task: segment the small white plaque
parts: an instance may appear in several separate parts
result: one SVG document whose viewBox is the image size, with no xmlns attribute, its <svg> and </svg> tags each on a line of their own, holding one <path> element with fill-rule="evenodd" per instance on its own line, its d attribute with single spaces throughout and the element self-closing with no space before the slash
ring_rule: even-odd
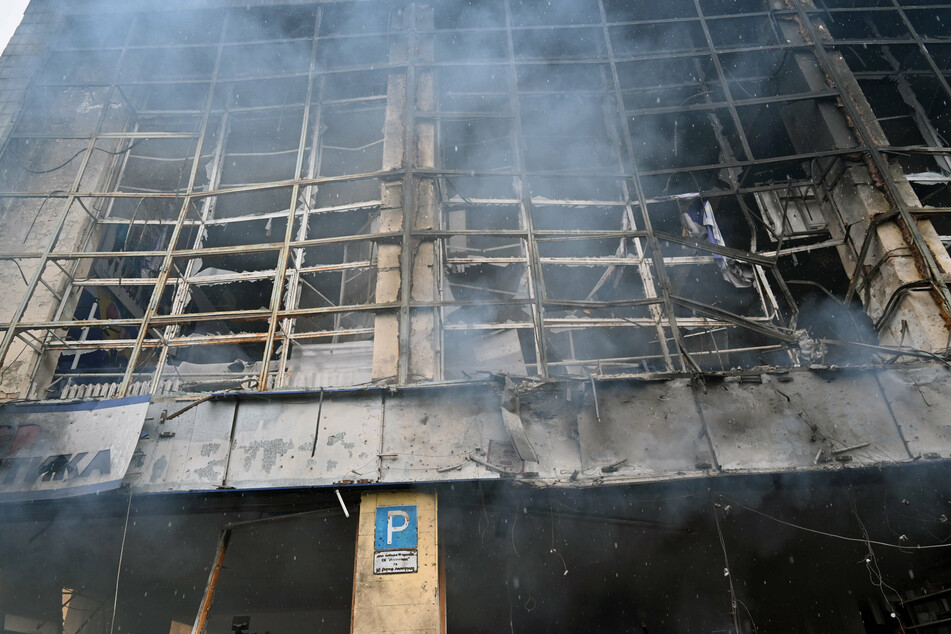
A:
<svg viewBox="0 0 951 634">
<path fill-rule="evenodd" d="M 416 549 L 398 549 L 396 550 L 377 551 L 374 555 L 374 574 L 387 574 L 414 573 L 418 571 L 418 558 Z"/>
</svg>

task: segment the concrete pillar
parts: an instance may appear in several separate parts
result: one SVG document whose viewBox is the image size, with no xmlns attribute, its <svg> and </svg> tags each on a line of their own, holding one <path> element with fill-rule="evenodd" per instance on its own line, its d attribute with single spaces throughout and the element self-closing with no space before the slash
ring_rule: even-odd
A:
<svg viewBox="0 0 951 634">
<path fill-rule="evenodd" d="M 30 80 L 43 67 L 51 37 L 59 31 L 63 13 L 46 2 L 32 2 L 26 9 L 23 20 L 0 59 L 0 148 L 7 142 L 27 99 Z M 7 146 L 5 158 L 17 157 L 0 174 L 4 190 L 27 192 L 73 191 L 81 189 L 77 175 L 83 156 L 68 160 L 87 145 L 88 140 L 52 138 Z M 67 213 L 65 199 L 6 198 L 0 201 L 0 252 L 42 253 L 48 247 L 61 214 Z M 45 388 L 58 360 L 58 355 L 48 354 L 42 359 L 31 347 L 16 338 L 0 365 L 0 403 L 19 398 L 46 398 Z M 50 105 L 50 133 L 64 132 L 64 122 L 85 118 L 87 126 L 112 111 L 108 132 L 119 131 L 130 111 L 123 108 L 119 99 L 104 104 L 108 89 L 75 88 L 60 106 Z M 0 323 L 11 320 L 39 267 L 39 258 L 27 258 L 0 262 Z M 69 281 L 65 273 L 50 263 L 43 269 L 43 284 L 38 284 L 21 321 L 45 321 L 54 318 Z M 78 204 L 72 204 L 56 243 L 56 251 L 80 251 L 90 238 L 91 220 Z M 81 181 L 86 192 L 104 189 L 120 157 L 94 151 L 86 164 Z M 65 268 L 76 267 L 74 275 L 85 276 L 91 262 L 63 262 Z M 86 99 L 92 102 L 85 116 L 73 111 L 74 105 Z M 41 172 L 67 161 L 63 168 L 43 173 L 26 172 L 21 166 Z M 62 314 L 70 316 L 76 302 L 67 302 Z M 101 139 L 97 148 L 117 150 L 121 143 L 111 148 Z"/>
<path fill-rule="evenodd" d="M 406 78 L 404 74 L 393 73 L 389 75 L 387 89 L 387 103 L 385 113 L 382 169 L 386 171 L 402 169 L 404 153 L 404 114 L 406 110 Z M 399 352 L 399 331 L 398 310 L 376 310 L 374 326 L 374 347 L 372 369 L 372 380 L 380 382 L 396 382 L 398 374 Z M 381 304 L 397 302 L 400 298 L 401 274 L 400 270 L 401 246 L 386 242 L 377 244 L 377 261 L 376 302 Z M 403 226 L 402 181 L 393 179 L 381 182 L 381 203 L 379 231 L 383 233 L 399 232 Z M 395 64 L 404 63 L 407 59 L 405 45 L 401 38 L 395 38 L 390 53 L 390 62 Z M 402 24 L 393 24 L 393 28 L 399 28 Z M 398 23 L 401 17 L 393 17 Z"/>
<path fill-rule="evenodd" d="M 434 75 L 431 67 L 416 68 L 414 86 L 408 86 L 408 74 L 390 74 L 384 128 L 383 170 L 411 170 L 419 167 L 432 168 L 436 166 L 436 132 L 432 118 L 416 120 L 416 112 L 432 112 L 435 108 Z M 432 309 L 411 309 L 407 355 L 401 360 L 399 313 L 397 309 L 377 312 L 374 329 L 373 381 L 398 382 L 401 362 L 409 364 L 405 373 L 409 382 L 438 378 L 438 344 L 436 311 Z M 380 232 L 399 232 L 406 222 L 418 230 L 434 229 L 439 221 L 434 178 L 415 175 L 412 180 L 415 191 L 404 191 L 406 180 L 385 181 L 382 185 Z M 407 33 L 414 29 L 424 33 L 408 38 L 414 50 L 408 51 L 406 41 L 396 37 L 390 51 L 390 62 L 396 64 L 433 60 L 433 36 L 425 33 L 433 30 L 433 10 L 431 5 L 418 5 L 413 11 L 408 6 L 395 20 L 394 28 Z M 436 298 L 435 281 L 436 248 L 434 240 L 414 241 L 404 246 L 411 249 L 409 273 L 410 299 L 417 301 L 431 301 Z M 402 301 L 402 246 L 398 244 L 379 244 L 378 251 L 376 301 L 381 304 Z M 414 204 L 404 205 L 407 198 Z"/>
<path fill-rule="evenodd" d="M 438 349 L 438 321 L 435 309 L 419 308 L 411 311 L 411 321 L 409 371 L 410 381 L 441 379 Z M 412 289 L 411 298 L 415 301 L 434 301 L 437 297 L 435 270 L 437 259 L 436 240 L 421 240 L 415 245 L 412 272 Z M 427 177 L 418 179 L 414 225 L 415 230 L 431 230 L 439 227 L 439 207 L 434 178 Z M 436 168 L 436 131 L 435 120 L 431 118 L 417 118 L 415 127 L 416 163 L 419 168 Z M 417 38 L 417 59 L 426 62 L 434 62 L 434 43 L 432 33 L 434 29 L 434 12 L 431 4 L 417 6 L 416 31 L 422 31 Z M 436 108 L 434 71 L 431 66 L 417 68 L 415 109 L 420 113 L 433 112 Z"/>
<path fill-rule="evenodd" d="M 438 559 L 437 515 L 437 497 L 435 493 L 413 491 L 409 492 L 366 492 L 361 499 L 356 546 L 351 630 L 354 634 L 391 632 L 437 634 L 445 631 L 443 602 Z"/>
</svg>

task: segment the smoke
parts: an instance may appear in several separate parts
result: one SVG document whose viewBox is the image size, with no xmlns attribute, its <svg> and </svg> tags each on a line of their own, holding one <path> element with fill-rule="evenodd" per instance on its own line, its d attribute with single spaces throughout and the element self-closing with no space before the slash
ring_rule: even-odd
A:
<svg viewBox="0 0 951 634">
<path fill-rule="evenodd" d="M 870 605 L 889 610 L 877 585 L 879 579 L 899 591 L 922 584 L 932 559 L 925 553 L 871 545 L 881 577 L 870 577 L 865 562 L 870 547 L 862 541 L 862 525 L 870 538 L 896 544 L 902 534 L 910 543 L 938 543 L 949 534 L 940 517 L 947 507 L 946 492 L 936 468 L 831 474 L 785 474 L 645 485 L 619 488 L 603 487 L 597 492 L 542 491 L 508 486 L 454 487 L 453 493 L 440 492 L 441 541 L 446 551 L 449 624 L 464 631 L 487 630 L 592 629 L 631 632 L 677 631 L 682 632 L 734 631 L 729 583 L 732 579 L 740 632 L 783 630 L 791 626 L 840 632 L 871 625 Z M 471 611 L 473 604 L 483 606 L 478 621 Z M 840 537 L 858 538 L 858 542 L 846 543 Z"/>
<path fill-rule="evenodd" d="M 669 196 L 706 192 L 729 248 L 775 245 L 756 197 L 731 193 L 740 182 L 783 190 L 806 172 L 799 161 L 762 164 L 744 174 L 729 163 L 794 153 L 779 108 L 723 106 L 725 86 L 738 98 L 772 97 L 790 89 L 785 53 L 749 51 L 721 55 L 722 78 L 698 23 L 662 22 L 694 13 L 693 3 L 605 2 L 607 26 L 595 1 L 509 2 L 449 1 L 416 4 L 413 11 L 386 1 L 225 8 L 218 0 L 163 5 L 144 1 L 99 4 L 97 13 L 66 16 L 0 160 L 0 176 L 9 192 L 41 192 L 112 190 L 128 196 L 113 201 L 91 197 L 64 210 L 60 198 L 5 198 L 0 243 L 5 251 L 44 248 L 61 212 L 69 214 L 58 249 L 162 252 L 170 246 L 182 192 L 269 187 L 201 197 L 188 207 L 175 249 L 220 248 L 215 254 L 179 258 L 158 300 L 159 314 L 272 309 L 277 252 L 251 248 L 284 240 L 289 210 L 300 214 L 298 237 L 327 240 L 291 253 L 301 281 L 283 307 L 320 308 L 375 303 L 379 256 L 375 242 L 334 240 L 386 230 L 379 207 L 402 211 L 380 191 L 399 181 L 400 154 L 414 154 L 445 173 L 416 178 L 436 184 L 435 227 L 460 232 L 445 240 L 433 293 L 443 300 L 448 379 L 471 377 L 481 371 L 537 373 L 534 299 L 543 296 L 550 321 L 540 348 L 556 375 L 664 370 L 664 352 L 676 354 L 672 333 L 651 307 L 623 305 L 656 296 L 661 272 L 641 256 L 658 257 L 646 239 L 540 235 L 549 230 L 628 231 L 646 226 L 631 173 L 636 166 L 654 230 L 682 238 L 681 209 Z M 841 546 L 834 536 L 859 536 L 858 517 L 872 537 L 890 542 L 939 543 L 946 538 L 946 493 L 938 467 L 876 480 L 867 472 L 843 482 L 864 487 L 854 508 L 840 476 L 778 475 L 769 480 L 711 480 L 604 491 L 602 495 L 550 494 L 498 485 L 487 497 L 441 490 L 451 629 L 513 630 L 706 631 L 731 628 L 781 630 L 845 631 L 846 613 L 863 600 L 880 600 L 881 588 L 868 582 L 867 544 Z M 260 514 L 242 500 L 230 501 L 245 512 L 200 516 L 173 496 L 133 503 L 126 519 L 124 497 L 104 496 L 70 505 L 8 510 L 0 523 L 2 612 L 18 609 L 54 620 L 64 586 L 97 600 L 102 619 L 120 577 L 117 629 L 167 631 L 168 620 L 191 621 L 222 523 Z M 346 632 L 353 524 L 259 531 L 237 540 L 224 583 L 224 613 L 281 601 L 284 577 L 312 580 L 292 598 L 301 609 L 313 599 Z M 246 335 L 245 341 L 171 350 L 164 376 L 184 378 L 184 390 L 229 388 L 260 371 L 266 316 L 252 319 L 217 319 L 189 324 L 172 336 Z M 660 248 L 669 259 L 670 293 L 741 315 L 775 319 L 758 294 L 725 283 L 711 254 L 663 239 Z M 686 349 L 705 371 L 791 362 L 770 337 L 730 326 L 708 327 L 709 316 L 678 307 Z M 93 263 L 94 276 L 117 280 L 125 296 L 91 285 L 63 309 L 77 318 L 139 318 L 163 258 L 145 255 Z M 875 342 L 875 333 L 861 315 L 819 294 L 797 293 L 801 326 L 818 338 Z M 367 341 L 374 329 L 373 311 L 327 312 L 296 320 L 296 332 L 334 343 Z M 715 46 L 774 42 L 768 19 L 710 22 Z M 127 353 L 104 346 L 100 352 L 61 356 L 59 370 L 122 375 Z M 930 565 L 924 554 L 882 553 L 879 580 L 894 583 Z M 126 327 L 69 331 L 71 339 L 133 341 L 139 331 Z M 21 295 L 35 268 L 3 265 L 4 295 Z M 401 147 L 407 98 L 420 131 L 434 125 L 432 141 L 420 134 L 414 151 Z M 862 364 L 873 358 L 834 348 L 827 363 Z M 414 61 L 417 94 L 400 95 L 406 59 Z M 285 182 L 300 177 L 338 179 L 296 191 Z M 539 231 L 533 244 L 517 236 L 461 233 L 527 230 Z M 158 362 L 151 348 L 138 363 L 143 375 Z M 105 132 L 86 158 L 84 136 Z M 409 15 L 417 19 L 416 49 L 410 51 Z M 57 302 L 42 289 L 35 305 L 48 309 Z M 90 213 L 110 220 L 92 229 Z M 265 497 L 264 512 L 273 512 L 276 497 Z M 175 293 L 185 278 L 193 285 L 188 293 Z M 703 1 L 714 13 L 733 10 Z M 130 130 L 143 138 L 117 138 Z"/>
<path fill-rule="evenodd" d="M 666 197 L 706 192 L 727 247 L 762 250 L 769 240 L 759 199 L 730 192 L 738 186 L 803 178 L 802 166 L 777 161 L 745 173 L 730 162 L 785 155 L 794 151 L 778 108 L 751 106 L 731 110 L 723 105 L 729 91 L 735 99 L 770 97 L 794 90 L 788 59 L 779 51 L 732 50 L 777 42 L 773 25 L 764 17 L 708 21 L 712 45 L 732 48 L 713 61 L 700 23 L 668 20 L 697 12 L 691 3 L 663 8 L 614 2 L 598 2 L 478 2 L 450 0 L 410 8 L 376 2 L 234 7 L 215 1 L 159 7 L 143 0 L 130 5 L 97 4 L 65 15 L 46 62 L 34 78 L 16 133 L 0 160 L 0 173 L 15 191 L 68 191 L 84 163 L 80 191 L 114 190 L 128 197 L 74 203 L 60 244 L 67 249 L 163 252 L 167 247 L 231 250 L 172 261 L 171 280 L 158 299 L 158 315 L 274 309 L 278 251 L 245 248 L 284 241 L 289 210 L 297 213 L 292 239 L 342 239 L 293 251 L 280 308 L 327 310 L 292 322 L 310 343 L 338 342 L 368 341 L 375 327 L 375 311 L 334 312 L 333 307 L 372 304 L 389 293 L 387 283 L 378 292 L 379 244 L 346 238 L 393 228 L 397 190 L 378 176 L 415 154 L 417 167 L 439 169 L 439 177 L 418 174 L 417 223 L 451 231 L 630 231 L 647 227 L 631 172 L 636 167 L 654 231 L 681 236 L 681 209 Z M 791 306 L 774 305 L 778 290 L 764 277 L 745 290 L 723 281 L 711 253 L 661 239 L 666 272 L 657 271 L 651 240 L 645 238 L 461 235 L 434 241 L 433 280 L 416 279 L 417 294 L 451 303 L 441 314 L 447 349 L 460 356 L 491 330 L 523 359 L 499 364 L 470 357 L 474 371 L 538 372 L 542 355 L 555 375 L 666 370 L 678 347 L 668 323 L 655 324 L 669 306 L 629 305 L 668 293 L 781 326 L 791 315 Z M 708 326 L 709 316 L 677 307 L 683 347 L 704 371 L 789 362 L 777 340 L 736 325 Z M 219 318 L 162 331 L 171 336 L 211 339 L 220 335 L 243 335 L 243 342 L 170 350 L 163 379 L 182 375 L 181 363 L 240 364 L 250 377 L 260 368 L 268 320 Z M 90 284 L 65 305 L 78 320 L 97 310 L 101 317 L 137 318 L 152 296 L 151 284 L 137 283 L 124 294 Z M 43 243 L 54 224 L 60 200 L 5 199 L 6 214 L 36 216 L 25 242 Z M 157 277 L 164 258 L 156 255 L 93 263 L 93 277 L 125 280 Z M 123 371 L 129 348 L 60 357 L 59 372 L 81 369 Z M 135 340 L 137 329 L 126 327 L 68 332 L 68 338 Z M 181 195 L 190 186 L 196 192 L 235 190 L 194 200 L 184 211 L 186 223 L 171 246 Z M 89 135 L 106 133 L 85 163 L 83 140 L 25 138 L 31 134 Z M 138 360 L 144 378 L 161 357 L 150 345 Z M 411 113 L 416 123 L 415 147 L 403 147 L 403 123 Z M 295 190 L 283 184 L 297 177 L 333 180 Z M 413 60 L 416 92 L 407 96 L 403 67 Z M 271 369 L 295 352 L 279 345 Z M 444 375 L 458 377 L 465 360 L 447 364 Z M 50 272 L 51 288 L 65 287 L 67 277 Z M 543 339 L 534 337 L 542 316 L 549 320 Z M 106 216 L 111 222 L 91 227 L 89 215 Z M 32 271 L 22 265 L 24 279 L 11 282 L 22 290 Z M 728 9 L 703 5 L 715 17 Z M 144 138 L 117 139 L 125 131 Z"/>
<path fill-rule="evenodd" d="M 810 295 L 800 304 L 801 326 L 806 328 L 815 339 L 830 339 L 840 342 L 854 342 L 874 345 L 879 338 L 868 316 L 859 308 L 846 306 L 836 300 L 824 295 Z M 831 365 L 865 365 L 881 360 L 881 354 L 876 354 L 873 350 L 839 344 L 828 346 L 824 361 Z"/>
<path fill-rule="evenodd" d="M 940 464 L 897 469 L 721 478 L 601 488 L 595 496 L 589 491 L 539 490 L 505 484 L 447 484 L 438 489 L 441 556 L 446 567 L 448 624 L 461 631 L 533 631 L 541 629 L 702 632 L 733 627 L 728 580 L 733 582 L 742 631 L 784 629 L 793 613 L 803 627 L 844 631 L 862 622 L 857 612 L 867 603 L 886 605 L 864 562 L 871 548 L 881 579 L 899 592 L 923 587 L 944 567 L 942 553 L 867 545 L 862 538 L 899 545 L 941 544 L 947 537 L 948 491 Z M 7 614 L 53 619 L 60 610 L 61 589 L 68 586 L 78 598 L 74 614 L 97 610 L 109 627 L 124 530 L 126 543 L 120 572 L 116 631 L 166 632 L 170 620 L 192 623 L 207 581 L 221 525 L 260 517 L 259 508 L 270 514 L 330 507 L 334 493 L 194 494 L 134 497 L 126 526 L 127 491 L 52 504 L 5 505 L 0 535 L 6 545 L 0 557 L 3 585 L 0 602 Z M 227 629 L 232 614 L 254 614 L 251 625 L 263 628 L 266 606 L 279 606 L 291 623 L 326 621 L 320 631 L 347 631 L 352 584 L 354 519 L 335 517 L 263 523 L 235 530 L 211 612 L 217 628 Z"/>
</svg>

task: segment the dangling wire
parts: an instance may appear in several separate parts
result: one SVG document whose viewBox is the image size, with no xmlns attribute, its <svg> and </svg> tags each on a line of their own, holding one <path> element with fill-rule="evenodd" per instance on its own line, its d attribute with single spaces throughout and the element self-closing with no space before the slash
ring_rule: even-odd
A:
<svg viewBox="0 0 951 634">
<path fill-rule="evenodd" d="M 129 495 L 120 549 L 116 578 L 114 600 L 110 625 L 110 634 L 114 634 L 119 590 L 119 584 L 121 576 L 123 558 L 126 540 L 131 507 L 133 489 L 131 483 L 129 486 Z"/>
<path fill-rule="evenodd" d="M 724 559 L 724 575 L 728 580 L 731 603 L 731 612 L 736 634 L 740 634 L 741 630 L 739 625 L 737 605 L 738 603 L 736 596 L 731 574 L 727 550 L 719 520 L 717 508 L 717 505 L 714 501 L 712 508 L 715 520 L 717 533 Z"/>
<path fill-rule="evenodd" d="M 867 554 L 864 560 L 869 576 L 870 583 L 877 588 L 890 613 L 890 617 L 896 620 L 902 632 L 906 631 L 904 625 L 885 592 L 886 588 L 901 600 L 899 592 L 885 581 L 882 574 L 866 528 L 859 515 L 856 507 L 853 492 L 850 486 L 850 504 L 852 512 L 861 530 L 866 542 Z M 905 536 L 899 536 L 900 541 Z"/>
</svg>

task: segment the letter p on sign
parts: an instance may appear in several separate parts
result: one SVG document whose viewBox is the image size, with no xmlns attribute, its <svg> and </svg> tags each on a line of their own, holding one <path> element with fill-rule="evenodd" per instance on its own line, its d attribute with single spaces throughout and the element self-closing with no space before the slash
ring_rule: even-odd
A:
<svg viewBox="0 0 951 634">
<path fill-rule="evenodd" d="M 388 546 L 392 545 L 393 539 L 393 533 L 402 532 L 408 528 L 410 521 L 409 515 L 406 511 L 400 510 L 388 510 L 387 529 L 387 537 L 386 542 Z M 402 518 L 398 524 L 394 522 L 396 518 Z"/>
<path fill-rule="evenodd" d="M 379 507 L 376 510 L 375 541 L 375 550 L 417 548 L 417 507 L 413 505 L 401 506 Z"/>
</svg>

